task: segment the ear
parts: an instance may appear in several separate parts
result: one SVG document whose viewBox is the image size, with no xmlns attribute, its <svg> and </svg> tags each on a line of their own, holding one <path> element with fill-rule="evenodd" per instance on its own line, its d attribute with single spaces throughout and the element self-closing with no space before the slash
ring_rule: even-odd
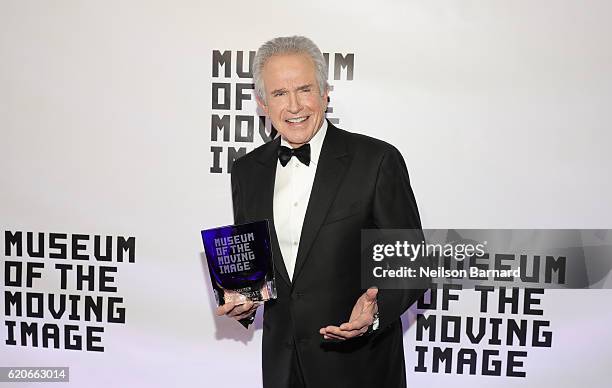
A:
<svg viewBox="0 0 612 388">
<path fill-rule="evenodd" d="M 328 102 L 329 89 L 327 86 L 324 91 L 324 92 L 321 97 L 323 101 L 324 111 L 324 112 L 327 110 Z"/>
<path fill-rule="evenodd" d="M 268 107 L 264 101 L 258 96 L 256 94 L 256 101 L 258 105 L 264 112 L 267 116 L 269 116 Z"/>
</svg>

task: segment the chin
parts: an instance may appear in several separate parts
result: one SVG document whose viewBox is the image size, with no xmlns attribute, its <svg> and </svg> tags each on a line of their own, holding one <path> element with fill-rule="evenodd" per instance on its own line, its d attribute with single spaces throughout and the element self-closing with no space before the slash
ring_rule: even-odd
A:
<svg viewBox="0 0 612 388">
<path fill-rule="evenodd" d="M 297 135 L 299 136 L 286 137 L 286 139 L 291 143 L 296 144 L 300 144 L 307 143 L 312 137 L 310 132 L 309 134 Z"/>
<path fill-rule="evenodd" d="M 287 140 L 288 142 L 296 144 L 303 143 L 304 143 L 310 140 L 311 136 L 308 135 L 312 133 L 313 132 L 300 131 L 300 133 L 295 133 L 295 129 L 289 129 L 285 131 L 279 131 L 277 130 L 283 138 Z"/>
</svg>

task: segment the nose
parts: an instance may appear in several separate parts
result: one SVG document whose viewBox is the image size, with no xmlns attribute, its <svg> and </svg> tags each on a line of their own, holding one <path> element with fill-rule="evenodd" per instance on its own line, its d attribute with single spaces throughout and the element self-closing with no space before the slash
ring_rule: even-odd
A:
<svg viewBox="0 0 612 388">
<path fill-rule="evenodd" d="M 303 108 L 298 96 L 297 93 L 289 93 L 289 105 L 287 109 L 290 113 L 295 114 L 301 111 L 302 109 Z"/>
</svg>

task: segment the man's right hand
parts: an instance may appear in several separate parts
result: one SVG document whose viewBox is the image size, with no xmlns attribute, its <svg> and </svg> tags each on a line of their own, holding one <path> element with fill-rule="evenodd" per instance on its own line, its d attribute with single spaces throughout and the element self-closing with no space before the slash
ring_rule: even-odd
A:
<svg viewBox="0 0 612 388">
<path fill-rule="evenodd" d="M 246 318 L 250 316 L 255 313 L 257 309 L 261 304 L 260 302 L 247 301 L 247 302 L 241 304 L 229 303 L 217 307 L 216 312 L 217 316 L 221 316 L 225 315 L 234 319 L 239 320 Z"/>
</svg>

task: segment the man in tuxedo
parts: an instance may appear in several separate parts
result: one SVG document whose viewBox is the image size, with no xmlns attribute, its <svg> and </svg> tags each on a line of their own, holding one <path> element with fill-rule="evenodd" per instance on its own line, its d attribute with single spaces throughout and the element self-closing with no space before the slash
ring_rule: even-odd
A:
<svg viewBox="0 0 612 388">
<path fill-rule="evenodd" d="M 419 289 L 389 290 L 372 288 L 362 289 L 360 267 L 360 233 L 363 228 L 403 228 L 420 229 L 421 225 L 416 204 L 403 158 L 396 148 L 380 140 L 338 129 L 324 118 L 328 100 L 327 67 L 321 52 L 312 41 L 304 37 L 278 37 L 259 47 L 253 66 L 256 97 L 259 105 L 270 119 L 280 136 L 237 160 L 232 168 L 232 189 L 235 224 L 266 219 L 270 220 L 278 298 L 265 303 L 263 327 L 263 384 L 265 388 L 296 387 L 378 387 L 393 388 L 406 386 L 400 315 L 424 292 Z M 229 303 L 218 308 L 217 315 L 227 315 L 238 320 L 252 316 L 259 305 L 249 302 L 239 305 Z"/>
</svg>

